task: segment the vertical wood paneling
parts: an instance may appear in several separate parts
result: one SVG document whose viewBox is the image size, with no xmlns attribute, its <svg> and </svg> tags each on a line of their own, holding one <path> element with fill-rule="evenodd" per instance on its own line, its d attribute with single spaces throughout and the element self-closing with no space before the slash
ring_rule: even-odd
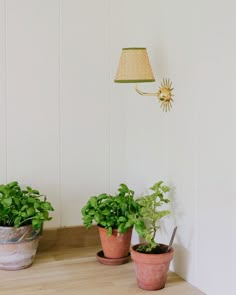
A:
<svg viewBox="0 0 236 295">
<path fill-rule="evenodd" d="M 53 204 L 56 210 L 53 221 L 47 224 L 47 226 L 60 226 L 59 174 L 59 157 L 58 92 L 59 86 L 58 81 L 59 61 L 59 17 L 58 0 L 37 0 L 33 1 L 29 0 L 9 0 L 6 7 L 7 19 L 6 25 L 7 41 L 6 47 L 7 53 L 7 120 L 8 174 L 7 176 L 9 180 L 19 180 L 21 183 L 31 185 L 43 191 L 48 197 Z"/>
<path fill-rule="evenodd" d="M 108 118 L 109 116 L 107 91 L 109 70 L 107 61 L 108 27 L 107 21 L 108 1 L 104 0 L 100 1 L 84 0 L 77 1 L 73 0 L 61 0 L 61 123 L 62 179 L 62 205 L 63 209 L 62 218 L 63 225 L 71 225 L 81 223 L 81 208 L 85 203 L 90 195 L 104 192 L 108 189 L 109 169 L 109 137 Z"/>
<path fill-rule="evenodd" d="M 233 161 L 235 152 L 233 143 L 235 120 L 235 99 L 232 95 L 235 87 L 236 61 L 235 55 L 236 41 L 236 33 L 234 15 L 235 4 L 229 1 L 227 5 L 220 3 L 200 1 L 196 3 L 194 20 L 195 26 L 195 70 L 196 74 L 194 78 L 196 82 L 195 93 L 198 102 L 199 118 L 197 125 L 199 139 L 197 148 L 199 153 L 198 200 L 198 241 L 196 250 L 198 259 L 198 274 L 197 285 L 208 294 L 234 294 L 231 283 L 233 279 L 232 266 L 232 247 L 233 243 L 232 234 L 232 217 L 235 213 L 233 188 L 235 180 L 235 174 L 233 177 Z M 198 15 L 201 15 L 201 24 L 198 23 Z M 227 249 L 221 256 L 222 247 Z M 220 270 L 215 269 L 216 265 L 220 266 Z M 214 5 L 214 11 L 211 10 Z M 211 272 L 211 276 L 207 275 Z"/>
<path fill-rule="evenodd" d="M 235 154 L 236 146 L 236 130 L 234 130 L 233 139 L 233 150 L 232 165 L 232 169 L 231 174 L 232 172 L 231 180 L 232 194 L 232 198 L 233 202 L 232 207 L 233 212 L 231 221 L 232 235 L 232 240 L 231 253 L 230 255 L 232 256 L 231 265 L 232 276 L 231 281 L 231 286 L 232 290 L 234 290 L 236 274 L 236 251 L 235 253 L 236 245 L 236 213 L 235 215 L 236 207 L 236 197 L 235 199 L 236 193 L 235 179 L 236 173 L 236 152 Z M 234 126 L 236 126 L 236 118 L 234 115 L 233 119 L 234 123 Z"/>
<path fill-rule="evenodd" d="M 7 181 L 6 168 L 7 163 L 6 162 L 6 50 L 5 52 L 6 39 L 5 20 L 6 22 L 5 13 L 5 0 L 0 0 L 0 183 L 4 183 Z"/>
</svg>

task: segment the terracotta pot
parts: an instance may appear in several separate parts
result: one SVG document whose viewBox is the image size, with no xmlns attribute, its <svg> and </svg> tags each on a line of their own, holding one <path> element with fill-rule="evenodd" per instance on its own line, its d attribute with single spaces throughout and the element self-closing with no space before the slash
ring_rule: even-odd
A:
<svg viewBox="0 0 236 295">
<path fill-rule="evenodd" d="M 0 226 L 0 269 L 9 270 L 14 270 L 23 269 L 28 267 L 32 265 L 37 249 L 41 232 L 41 230 L 37 231 L 34 230 L 31 225 L 27 226 L 23 226 L 18 228 L 12 227 L 6 227 Z"/>
<path fill-rule="evenodd" d="M 169 252 L 161 254 L 151 254 L 141 253 L 136 251 L 137 247 L 141 244 L 138 244 L 131 247 L 131 257 L 134 262 L 136 277 L 138 286 L 142 289 L 147 290 L 159 290 L 165 287 L 168 272 L 170 263 L 173 258 L 174 251 L 172 247 Z M 161 244 L 162 247 L 167 247 L 169 246 Z"/>
<path fill-rule="evenodd" d="M 100 239 L 105 258 L 118 258 L 127 257 L 129 253 L 130 246 L 132 233 L 132 228 L 131 228 L 125 233 L 118 233 L 117 229 L 113 229 L 112 234 L 112 235 L 108 237 L 107 234 L 107 229 L 104 228 L 100 226 L 98 226 L 100 237 Z"/>
</svg>

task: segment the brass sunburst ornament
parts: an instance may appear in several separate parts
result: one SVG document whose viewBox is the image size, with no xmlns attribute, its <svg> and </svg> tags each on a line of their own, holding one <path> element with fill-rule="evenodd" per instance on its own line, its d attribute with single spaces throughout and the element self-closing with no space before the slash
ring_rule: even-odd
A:
<svg viewBox="0 0 236 295">
<path fill-rule="evenodd" d="M 159 89 L 157 93 L 157 96 L 160 102 L 160 105 L 163 110 L 163 111 L 167 112 L 168 110 L 169 112 L 172 107 L 173 97 L 174 96 L 172 92 L 174 88 L 172 88 L 172 81 L 171 83 L 170 79 L 163 79 L 163 80 Z"/>
<path fill-rule="evenodd" d="M 174 88 L 172 86 L 172 82 L 169 80 L 171 79 L 163 79 L 159 88 L 158 92 L 154 93 L 147 93 L 140 90 L 136 84 L 135 89 L 140 95 L 149 96 L 155 96 L 159 99 L 160 103 L 160 107 L 162 108 L 164 112 L 170 111 L 172 107 L 173 100 L 173 96 L 174 96 L 172 92 Z"/>
</svg>

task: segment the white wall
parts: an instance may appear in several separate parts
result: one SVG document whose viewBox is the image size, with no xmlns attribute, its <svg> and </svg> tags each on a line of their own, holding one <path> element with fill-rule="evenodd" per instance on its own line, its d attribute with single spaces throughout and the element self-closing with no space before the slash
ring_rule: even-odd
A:
<svg viewBox="0 0 236 295">
<path fill-rule="evenodd" d="M 234 110 L 236 105 L 234 83 L 236 75 L 236 23 L 234 15 L 236 4 L 229 0 L 223 2 L 208 0 L 191 1 L 149 0 L 92 1 L 84 0 L 0 0 L 0 183 L 17 179 L 24 184 L 29 184 L 46 193 L 56 209 L 53 220 L 47 226 L 67 226 L 81 224 L 81 208 L 91 194 L 114 191 L 123 180 L 140 195 L 156 180 L 163 179 L 173 187 L 173 217 L 167 220 L 167 224 L 158 238 L 167 243 L 174 224 L 179 226 L 175 247 L 174 270 L 209 295 L 233 294 L 236 258 L 233 251 L 236 247 L 235 192 L 234 180 L 236 159 L 235 153 L 236 143 Z M 173 81 L 175 89 L 175 103 L 172 111 L 167 114 L 162 112 L 155 98 L 140 96 L 134 92 L 131 85 L 114 85 L 113 80 L 122 46 L 147 46 L 157 81 L 169 76 Z M 155 91 L 159 84 L 152 83 L 142 86 L 144 90 Z"/>
<path fill-rule="evenodd" d="M 234 115 L 236 104 L 234 91 L 236 72 L 236 22 L 234 16 L 236 5 L 234 1 L 175 1 L 120 1 L 112 5 L 112 30 L 114 38 L 112 38 L 112 51 L 124 44 L 128 46 L 144 46 L 148 47 L 154 72 L 159 80 L 163 77 L 172 77 L 175 89 L 175 103 L 172 112 L 168 114 L 162 113 L 155 99 L 139 97 L 133 91 L 127 98 L 125 143 L 126 141 L 126 165 L 127 181 L 137 192 L 142 192 L 156 180 L 162 178 L 174 188 L 173 199 L 173 220 L 168 220 L 168 225 L 159 238 L 168 241 L 174 224 L 179 226 L 175 247 L 176 253 L 173 267 L 178 273 L 208 294 L 233 294 L 233 280 L 236 276 L 235 266 L 236 262 L 234 251 L 236 245 L 235 218 L 235 196 L 236 190 L 233 182 L 236 158 L 234 151 L 236 139 L 235 133 L 236 119 Z M 114 85 L 114 95 L 119 96 L 118 89 Z M 150 84 L 149 88 L 152 92 L 154 86 Z M 122 14 L 122 23 L 118 22 Z"/>
<path fill-rule="evenodd" d="M 80 210 L 86 199 L 91 194 L 108 190 L 110 185 L 109 148 L 110 144 L 109 123 L 110 118 L 108 89 L 109 65 L 107 57 L 108 49 L 108 1 L 85 1 L 9 0 L 5 1 L 1 0 L 1 33 L 1 45 L 0 49 L 1 73 L 1 130 L 0 171 L 1 183 L 17 179 L 24 184 L 29 184 L 39 189 L 46 194 L 55 207 L 54 218 L 47 226 L 61 226 L 76 225 L 81 223 L 81 217 Z"/>
</svg>

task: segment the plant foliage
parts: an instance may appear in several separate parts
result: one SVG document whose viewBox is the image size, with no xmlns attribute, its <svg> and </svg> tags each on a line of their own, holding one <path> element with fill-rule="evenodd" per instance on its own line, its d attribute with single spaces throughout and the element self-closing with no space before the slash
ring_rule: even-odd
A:
<svg viewBox="0 0 236 295">
<path fill-rule="evenodd" d="M 93 222 L 95 222 L 108 230 L 108 236 L 112 235 L 112 229 L 117 229 L 118 233 L 122 233 L 127 232 L 129 228 L 134 226 L 140 211 L 141 206 L 134 200 L 134 191 L 130 190 L 127 185 L 121 183 L 118 189 L 118 193 L 114 196 L 106 194 L 102 194 L 95 196 L 90 197 L 86 205 L 82 208 L 82 212 L 83 222 L 88 230 L 91 226 Z"/>
<path fill-rule="evenodd" d="M 46 197 L 41 195 L 39 191 L 28 187 L 24 190 L 20 187 L 17 181 L 9 183 L 0 185 L 0 226 L 12 226 L 17 227 L 32 224 L 33 229 L 40 229 L 45 221 L 51 220 L 51 217 L 49 217 L 49 212 L 54 210 L 50 202 L 46 201 Z"/>
<path fill-rule="evenodd" d="M 137 199 L 138 205 L 139 203 L 141 207 L 140 214 L 140 219 L 136 223 L 135 228 L 138 233 L 141 237 L 145 239 L 146 243 L 145 245 L 140 245 L 137 249 L 137 251 L 146 253 L 150 252 L 154 249 L 159 245 L 155 240 L 156 234 L 160 227 L 160 219 L 169 214 L 170 214 L 170 210 L 160 210 L 163 204 L 171 202 L 165 195 L 171 190 L 168 186 L 164 185 L 163 181 L 159 181 L 150 188 L 153 192 L 150 194 Z"/>
</svg>

